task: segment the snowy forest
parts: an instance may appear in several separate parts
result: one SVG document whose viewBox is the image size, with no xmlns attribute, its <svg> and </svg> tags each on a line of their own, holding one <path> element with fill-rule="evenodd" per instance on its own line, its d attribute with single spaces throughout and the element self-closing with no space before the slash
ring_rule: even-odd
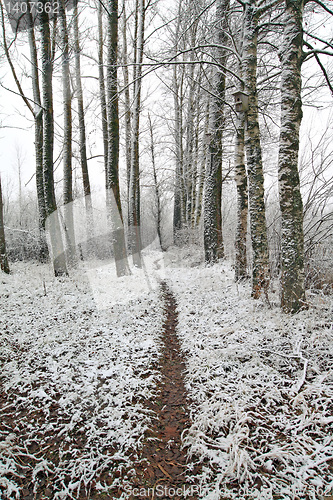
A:
<svg viewBox="0 0 333 500">
<path fill-rule="evenodd" d="M 333 5 L 332 0 L 19 0 L 0 0 L 0 159 L 0 499 L 148 499 L 267 500 L 333 500 Z"/>
</svg>

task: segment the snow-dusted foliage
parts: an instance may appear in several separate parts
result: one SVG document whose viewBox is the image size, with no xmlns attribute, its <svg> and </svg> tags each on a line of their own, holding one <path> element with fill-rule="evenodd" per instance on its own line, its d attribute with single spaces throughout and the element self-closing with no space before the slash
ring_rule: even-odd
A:
<svg viewBox="0 0 333 500">
<path fill-rule="evenodd" d="M 188 473 L 192 470 L 191 463 L 202 460 L 202 471 L 193 482 L 206 500 L 298 500 L 323 500 L 333 493 L 333 373 L 332 298 L 327 296 L 310 296 L 311 309 L 292 315 L 283 315 L 275 304 L 279 299 L 271 292 L 271 305 L 251 299 L 250 285 L 236 285 L 231 269 L 219 263 L 209 268 L 200 267 L 201 254 L 195 255 L 191 249 L 179 251 L 175 247 L 166 254 L 154 253 L 146 259 L 146 269 L 117 280 L 107 267 L 89 269 L 85 275 L 77 271 L 73 278 L 54 279 L 44 266 L 15 264 L 13 275 L 0 277 L 2 312 L 0 319 L 1 405 L 0 430 L 0 498 L 19 499 L 28 477 L 37 492 L 40 487 L 54 499 L 77 498 L 79 489 L 88 498 L 110 497 L 110 488 L 130 484 L 138 450 L 153 416 L 144 404 L 145 399 L 155 397 L 155 382 L 158 376 L 157 366 L 163 318 L 162 298 L 158 291 L 156 271 L 167 281 L 178 302 L 178 332 L 187 365 L 186 383 L 191 399 L 192 426 L 182 436 L 189 458 Z M 117 284 L 120 294 L 111 294 Z"/>
<path fill-rule="evenodd" d="M 203 462 L 203 473 L 199 479 L 204 487 L 209 485 L 211 493 L 203 498 L 245 500 L 282 498 L 286 500 L 307 499 L 317 500 L 333 492 L 333 427 L 332 404 L 333 390 L 332 361 L 333 347 L 332 298 L 318 299 L 309 311 L 302 312 L 294 316 L 282 315 L 277 307 L 251 300 L 249 286 L 235 284 L 230 270 L 219 265 L 206 269 L 174 269 L 168 281 L 178 300 L 179 322 L 179 333 L 187 361 L 187 385 L 192 401 L 192 426 L 184 436 L 184 444 L 189 446 L 190 454 L 198 455 Z"/>
<path fill-rule="evenodd" d="M 84 274 L 78 270 L 74 278 L 54 279 L 45 266 L 28 266 L 16 265 L 12 276 L 1 275 L 0 360 L 1 364 L 0 489 L 6 499 L 19 498 L 20 477 L 31 477 L 37 491 L 39 483 L 49 488 L 52 498 L 74 498 L 77 491 L 94 487 L 102 493 L 113 484 L 122 467 L 129 469 L 151 418 L 141 401 L 152 396 L 156 371 L 152 368 L 158 356 L 158 336 L 161 329 L 163 313 L 157 290 L 143 291 L 118 305 L 116 301 L 106 303 L 106 309 L 97 308 L 89 283 Z M 115 285 L 110 276 L 110 288 Z"/>
</svg>

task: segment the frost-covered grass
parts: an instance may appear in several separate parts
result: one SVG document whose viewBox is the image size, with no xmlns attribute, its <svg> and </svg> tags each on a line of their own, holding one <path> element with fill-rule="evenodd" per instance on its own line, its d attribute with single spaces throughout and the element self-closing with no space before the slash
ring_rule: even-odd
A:
<svg viewBox="0 0 333 500">
<path fill-rule="evenodd" d="M 234 284 L 231 268 L 221 264 L 206 269 L 200 262 L 200 256 L 190 249 L 172 249 L 163 256 L 157 252 L 147 255 L 145 271 L 135 271 L 134 276 L 116 279 L 112 267 L 106 263 L 90 262 L 85 272 L 77 271 L 70 278 L 54 279 L 45 266 L 15 264 L 12 276 L 0 275 L 1 303 L 0 328 L 0 405 L 0 498 L 16 499 L 32 481 L 36 495 L 42 490 L 50 498 L 77 498 L 78 492 L 89 499 L 110 498 L 109 488 L 123 487 L 132 467 L 152 416 L 145 408 L 144 399 L 154 398 L 163 314 L 163 306 L 158 288 L 158 279 L 166 279 L 178 302 L 179 320 L 178 331 L 187 365 L 186 384 L 191 396 L 192 426 L 183 436 L 189 455 L 189 472 L 191 460 L 203 462 L 202 474 L 196 479 L 202 486 L 202 498 L 209 500 L 321 500 L 333 493 L 333 356 L 332 297 L 310 296 L 311 308 L 293 316 L 282 314 L 276 305 L 278 297 L 270 295 L 272 305 L 250 299 L 250 286 Z"/>
<path fill-rule="evenodd" d="M 333 493 L 333 349 L 332 298 L 313 297 L 311 308 L 294 316 L 283 315 L 277 307 L 251 300 L 249 285 L 235 285 L 231 269 L 220 265 L 209 268 L 186 269 L 184 266 L 169 273 L 168 282 L 178 301 L 179 321 L 179 333 L 187 361 L 187 387 L 192 399 L 192 426 L 184 437 L 184 444 L 189 445 L 190 454 L 199 456 L 205 465 L 200 480 L 203 486 L 209 486 L 211 493 L 203 497 L 217 500 L 222 498 L 239 500 L 308 499 L 317 500 Z"/>
<path fill-rule="evenodd" d="M 20 488 L 32 481 L 36 493 L 40 485 L 53 498 L 74 498 L 79 490 L 89 492 L 92 488 L 101 494 L 114 484 L 122 468 L 129 470 L 151 417 L 142 403 L 143 399 L 152 397 L 156 372 L 154 364 L 158 356 L 158 349 L 163 313 L 158 289 L 143 290 L 141 285 L 140 293 L 126 298 L 125 285 L 121 303 L 110 300 L 116 281 L 111 273 L 108 282 L 108 300 L 103 304 L 84 272 L 77 270 L 71 278 L 54 279 L 46 266 L 31 264 L 15 264 L 12 276 L 0 275 L 1 293 L 0 344 L 1 381 L 0 390 L 1 402 L 0 431 L 0 498 L 20 498 Z M 127 292 L 133 291 L 142 277 L 132 276 L 117 281 L 120 287 L 127 279 Z M 105 278 L 106 268 L 102 266 Z"/>
</svg>

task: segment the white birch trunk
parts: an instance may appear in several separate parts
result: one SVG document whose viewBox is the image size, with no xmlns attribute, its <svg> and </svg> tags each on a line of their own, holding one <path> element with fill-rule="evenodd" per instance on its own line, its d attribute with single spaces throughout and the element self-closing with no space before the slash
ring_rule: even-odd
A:
<svg viewBox="0 0 333 500">
<path fill-rule="evenodd" d="M 244 113 L 239 113 L 236 134 L 235 161 L 235 177 L 237 192 L 237 227 L 235 247 L 236 252 L 235 267 L 235 279 L 238 281 L 247 278 L 247 247 L 246 243 L 247 235 L 248 203 L 247 177 L 246 172 L 244 155 L 245 157 L 244 133 L 245 121 L 245 117 Z"/>
<path fill-rule="evenodd" d="M 247 114 L 247 122 L 245 138 L 248 178 L 249 204 L 251 236 L 253 253 L 252 288 L 252 297 L 259 298 L 262 292 L 267 293 L 269 281 L 269 262 L 264 197 L 264 181 L 258 117 L 257 78 L 257 43 L 258 20 L 260 13 L 256 6 L 256 0 L 248 0 L 245 5 L 244 14 L 244 25 L 242 71 L 243 77 L 245 84 L 245 90 L 249 95 L 249 108 Z"/>
<path fill-rule="evenodd" d="M 281 53 L 282 72 L 281 79 L 281 123 L 279 157 L 279 192 L 282 230 L 281 239 L 281 307 L 287 312 L 296 312 L 305 306 L 304 265 L 303 207 L 300 189 L 300 183 L 298 169 L 299 133 L 302 117 L 301 86 L 301 66 L 303 39 L 302 22 L 304 4 L 302 0 L 296 1 L 286 0 L 284 26 L 283 43 Z"/>
</svg>

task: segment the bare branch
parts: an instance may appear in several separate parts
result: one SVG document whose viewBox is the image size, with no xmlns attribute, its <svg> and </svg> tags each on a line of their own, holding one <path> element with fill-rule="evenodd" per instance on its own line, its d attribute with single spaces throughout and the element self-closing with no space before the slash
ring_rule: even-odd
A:
<svg viewBox="0 0 333 500">
<path fill-rule="evenodd" d="M 262 0 L 259 4 L 259 7 L 257 11 L 257 15 L 260 17 L 265 13 L 271 9 L 282 3 L 283 0 L 272 0 L 270 3 L 266 4 L 266 0 Z"/>
<path fill-rule="evenodd" d="M 310 56 L 318 54 L 321 54 L 329 56 L 333 56 L 333 52 L 331 52 L 324 50 L 317 49 L 313 49 L 307 52 L 304 52 L 303 57 L 303 61 L 307 59 Z M 306 41 L 305 44 L 306 45 L 309 47 L 310 47 L 310 43 L 309 45 Z"/>
<path fill-rule="evenodd" d="M 333 50 L 333 45 L 332 43 L 322 39 L 312 34 L 307 31 L 304 30 L 304 34 L 305 34 L 318 41 L 319 41 L 324 44 L 328 47 L 331 47 Z"/>
<path fill-rule="evenodd" d="M 311 49 L 309 53 L 308 51 L 304 56 L 303 61 L 307 58 L 308 55 L 313 54 L 323 74 L 327 84 L 333 96 L 333 87 L 329 77 L 325 68 L 319 58 L 318 54 L 320 53 L 333 56 L 333 53 L 327 53 L 327 51 L 321 51 L 313 50 L 313 48 L 308 42 L 304 42 L 305 45 Z"/>
<path fill-rule="evenodd" d="M 3 45 L 6 57 L 8 62 L 15 82 L 18 89 L 18 95 L 20 95 L 25 103 L 32 114 L 35 117 L 35 113 L 30 103 L 28 98 L 25 95 L 16 73 L 15 69 L 10 56 L 8 47 L 6 39 L 6 35 L 4 15 L 2 1 L 0 0 L 1 19 L 2 23 L 3 43 Z"/>
<path fill-rule="evenodd" d="M 321 0 L 306 0 L 305 4 L 306 3 L 310 3 L 313 2 L 320 6 L 326 11 L 332 15 L 333 15 L 333 11 L 326 6 Z"/>
</svg>

